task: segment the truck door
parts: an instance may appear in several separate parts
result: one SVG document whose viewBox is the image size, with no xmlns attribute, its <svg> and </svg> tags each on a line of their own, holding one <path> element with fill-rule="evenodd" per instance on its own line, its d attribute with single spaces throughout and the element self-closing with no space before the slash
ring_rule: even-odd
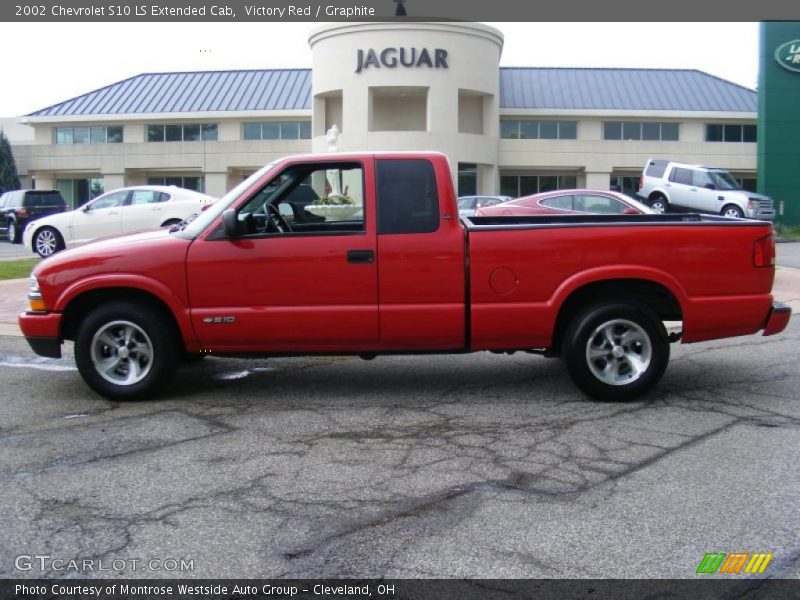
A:
<svg viewBox="0 0 800 600">
<path fill-rule="evenodd" d="M 187 262 L 188 282 L 194 329 L 205 348 L 232 351 L 237 349 L 270 352 L 352 351 L 374 349 L 378 341 L 377 273 L 374 204 L 372 186 L 372 162 L 351 161 L 301 162 L 292 163 L 237 206 L 238 218 L 245 232 L 235 239 L 227 239 L 221 225 L 204 239 L 198 239 L 190 246 Z"/>
<path fill-rule="evenodd" d="M 387 350 L 449 350 L 464 348 L 465 341 L 465 235 L 457 216 L 450 172 L 445 158 L 430 160 L 400 156 L 396 157 L 376 158 L 376 196 L 378 219 L 378 239 L 380 336 L 381 348 Z"/>
</svg>

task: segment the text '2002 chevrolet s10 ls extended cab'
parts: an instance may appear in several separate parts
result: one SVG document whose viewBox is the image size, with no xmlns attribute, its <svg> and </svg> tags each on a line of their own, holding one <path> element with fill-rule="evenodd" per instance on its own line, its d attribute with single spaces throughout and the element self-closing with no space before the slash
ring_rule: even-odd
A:
<svg viewBox="0 0 800 600">
<path fill-rule="evenodd" d="M 20 326 L 32 348 L 41 355 L 60 358 L 62 341 L 73 340 L 77 367 L 88 385 L 104 396 L 120 399 L 145 397 L 165 385 L 183 358 L 208 353 L 233 355 L 356 354 L 368 359 L 380 353 L 438 353 L 531 351 L 562 357 L 573 380 L 588 396 L 623 401 L 639 397 L 659 381 L 667 366 L 670 343 L 680 336 L 667 334 L 663 321 L 681 321 L 683 343 L 757 333 L 774 334 L 786 328 L 790 309 L 772 301 L 775 240 L 770 223 L 693 215 L 602 215 L 459 218 L 447 157 L 437 153 L 355 153 L 288 157 L 265 166 L 192 221 L 176 227 L 93 242 L 46 259 L 32 271 L 29 294 L 30 310 L 20 315 Z"/>
</svg>

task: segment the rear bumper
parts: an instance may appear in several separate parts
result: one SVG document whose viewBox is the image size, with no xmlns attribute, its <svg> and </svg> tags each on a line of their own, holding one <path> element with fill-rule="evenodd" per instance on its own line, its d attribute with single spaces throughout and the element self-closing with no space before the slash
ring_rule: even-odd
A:
<svg viewBox="0 0 800 600">
<path fill-rule="evenodd" d="M 39 355 L 52 358 L 61 358 L 61 348 L 60 329 L 61 313 L 45 313 L 25 312 L 19 315 L 18 321 L 21 331 L 34 352 Z"/>
<path fill-rule="evenodd" d="M 786 328 L 791 316 L 791 308 L 787 305 L 780 302 L 774 302 L 767 317 L 764 328 L 763 335 L 766 336 L 773 335 L 781 332 Z"/>
</svg>

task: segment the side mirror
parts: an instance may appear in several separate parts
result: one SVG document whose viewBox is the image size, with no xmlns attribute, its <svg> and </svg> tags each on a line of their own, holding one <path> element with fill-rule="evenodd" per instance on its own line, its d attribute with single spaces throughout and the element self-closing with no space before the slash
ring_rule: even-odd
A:
<svg viewBox="0 0 800 600">
<path fill-rule="evenodd" d="M 222 213 L 223 226 L 225 234 L 228 238 L 233 238 L 240 237 L 241 233 L 242 233 L 237 213 L 235 209 L 227 209 Z"/>
<path fill-rule="evenodd" d="M 703 186 L 707 189 L 711 190 L 715 190 L 716 188 L 716 186 L 712 183 L 707 183 Z"/>
<path fill-rule="evenodd" d="M 84 212 L 89 212 L 91 209 L 91 204 L 86 204 L 82 206 L 81 209 Z"/>
</svg>

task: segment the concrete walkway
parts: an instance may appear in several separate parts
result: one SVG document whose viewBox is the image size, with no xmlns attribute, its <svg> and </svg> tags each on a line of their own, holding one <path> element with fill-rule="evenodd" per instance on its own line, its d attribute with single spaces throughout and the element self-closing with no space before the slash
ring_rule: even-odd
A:
<svg viewBox="0 0 800 600">
<path fill-rule="evenodd" d="M 21 336 L 17 323 L 17 316 L 27 308 L 27 279 L 17 279 L 13 280 L 0 281 L 0 335 Z M 785 267 L 777 267 L 773 292 L 775 299 L 789 304 L 792 308 L 795 315 L 800 314 L 800 269 Z"/>
</svg>

